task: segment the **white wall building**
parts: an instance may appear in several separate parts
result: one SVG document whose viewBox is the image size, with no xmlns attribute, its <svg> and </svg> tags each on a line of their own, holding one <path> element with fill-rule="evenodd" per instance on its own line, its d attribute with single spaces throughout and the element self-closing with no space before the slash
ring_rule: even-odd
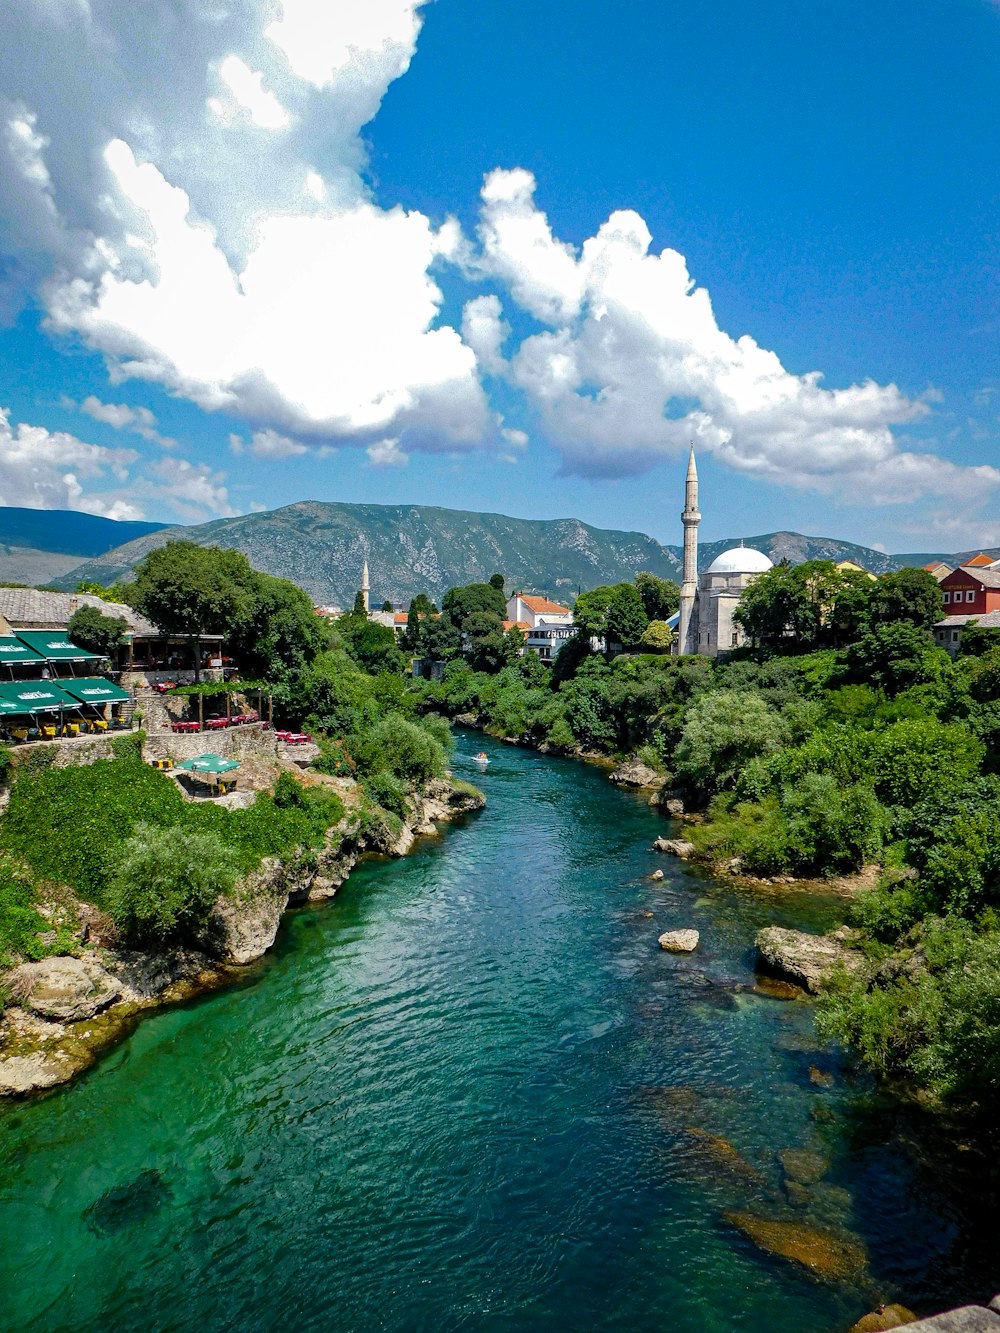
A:
<svg viewBox="0 0 1000 1333">
<path fill-rule="evenodd" d="M 534 628 L 542 621 L 549 625 L 572 625 L 572 612 L 569 608 L 539 596 L 514 593 L 507 601 L 507 620 Z"/>
</svg>

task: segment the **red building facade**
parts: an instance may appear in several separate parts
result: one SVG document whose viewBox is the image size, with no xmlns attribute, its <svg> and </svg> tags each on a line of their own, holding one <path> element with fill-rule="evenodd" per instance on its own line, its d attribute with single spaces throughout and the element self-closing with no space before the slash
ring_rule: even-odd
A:
<svg viewBox="0 0 1000 1333">
<path fill-rule="evenodd" d="M 987 568 L 965 565 L 951 572 L 940 583 L 945 615 L 981 615 L 1000 610 L 1000 569 Z"/>
</svg>

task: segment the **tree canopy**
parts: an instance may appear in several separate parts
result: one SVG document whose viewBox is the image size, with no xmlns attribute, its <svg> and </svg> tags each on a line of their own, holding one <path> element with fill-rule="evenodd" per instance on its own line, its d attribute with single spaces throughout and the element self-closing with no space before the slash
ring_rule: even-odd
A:
<svg viewBox="0 0 1000 1333">
<path fill-rule="evenodd" d="M 67 635 L 73 642 L 103 658 L 109 658 L 126 640 L 126 623 L 123 618 L 106 615 L 97 608 L 89 605 L 85 605 L 78 608 L 70 619 L 67 629 Z"/>
</svg>

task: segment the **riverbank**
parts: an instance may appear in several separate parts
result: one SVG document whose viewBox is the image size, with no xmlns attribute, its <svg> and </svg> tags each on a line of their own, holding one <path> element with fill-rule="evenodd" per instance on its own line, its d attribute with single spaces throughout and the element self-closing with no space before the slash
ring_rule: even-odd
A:
<svg viewBox="0 0 1000 1333">
<path fill-rule="evenodd" d="M 298 848 L 285 857 L 267 857 L 228 894 L 219 896 L 193 946 L 150 952 L 120 948 L 111 919 L 59 886 L 59 917 L 78 923 L 72 951 L 21 964 L 0 975 L 0 988 L 8 999 L 0 1018 L 0 1096 L 21 1096 L 50 1089 L 73 1080 L 131 1032 L 145 1014 L 245 980 L 248 968 L 273 948 L 283 918 L 289 908 L 331 900 L 363 855 L 405 856 L 419 837 L 434 836 L 442 825 L 483 807 L 486 798 L 470 784 L 446 778 L 431 781 L 407 799 L 403 817 L 396 822 L 365 819 L 356 782 L 301 771 L 298 765 L 277 760 L 254 771 L 254 786 L 262 791 L 283 772 L 337 791 L 346 812 L 338 826 L 327 830 L 324 847 L 318 850 Z M 243 792 L 239 808 L 247 808 L 256 793 Z"/>
</svg>

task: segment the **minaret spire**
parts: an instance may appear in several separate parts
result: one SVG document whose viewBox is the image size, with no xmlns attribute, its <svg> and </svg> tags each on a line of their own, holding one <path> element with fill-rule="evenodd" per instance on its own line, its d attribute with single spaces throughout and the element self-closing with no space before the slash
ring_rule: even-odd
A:
<svg viewBox="0 0 1000 1333">
<path fill-rule="evenodd" d="M 685 486 L 685 504 L 681 516 L 684 529 L 682 578 L 680 598 L 677 649 L 678 656 L 697 653 L 697 617 L 695 613 L 698 587 L 698 527 L 701 517 L 698 507 L 698 477 L 693 442 L 689 457 Z"/>
<path fill-rule="evenodd" d="M 369 602 L 370 585 L 369 582 L 369 573 L 367 561 L 366 559 L 363 564 L 361 586 L 361 590 L 363 598 L 364 611 L 367 615 L 370 609 Z"/>
</svg>

